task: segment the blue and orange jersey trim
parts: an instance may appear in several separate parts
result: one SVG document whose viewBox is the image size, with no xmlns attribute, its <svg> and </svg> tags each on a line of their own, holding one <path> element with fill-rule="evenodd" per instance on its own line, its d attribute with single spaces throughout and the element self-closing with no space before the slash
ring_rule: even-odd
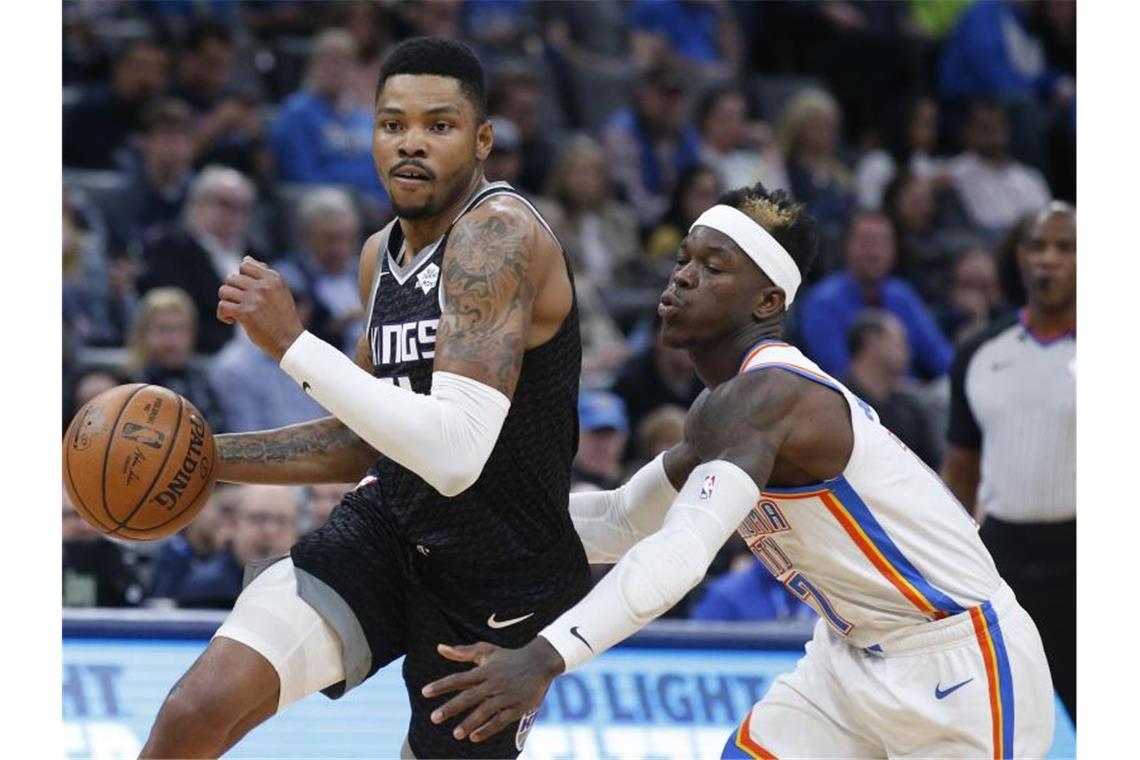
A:
<svg viewBox="0 0 1140 760">
<path fill-rule="evenodd" d="M 751 738 L 750 729 L 751 709 L 748 713 L 739 727 L 732 741 L 736 748 L 744 753 L 741 757 L 752 758 L 756 760 L 777 760 L 777 756 Z M 722 758 L 738 756 L 727 751 L 722 754 Z M 726 746 L 726 750 L 731 749 Z"/>
<path fill-rule="evenodd" d="M 876 570 L 918 610 L 934 619 L 939 619 L 966 611 L 955 600 L 933 586 L 906 557 L 844 477 L 840 476 L 821 484 L 792 489 L 766 489 L 762 495 L 783 499 L 818 498 Z"/>
<path fill-rule="evenodd" d="M 1008 656 L 996 614 L 988 601 L 977 607 L 971 608 L 969 612 L 982 655 L 987 679 L 992 720 L 993 756 L 996 760 L 1014 757 L 1014 725 L 1015 713 L 1012 676 Z"/>
<path fill-rule="evenodd" d="M 738 368 L 738 374 L 758 355 L 765 350 L 774 347 L 792 347 L 788 343 L 772 339 L 765 339 L 756 344 L 746 352 Z"/>
</svg>

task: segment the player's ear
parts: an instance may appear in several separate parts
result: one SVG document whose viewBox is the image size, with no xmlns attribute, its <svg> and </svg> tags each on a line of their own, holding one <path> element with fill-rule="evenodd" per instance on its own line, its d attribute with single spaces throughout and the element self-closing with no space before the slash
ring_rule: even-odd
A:
<svg viewBox="0 0 1140 760">
<path fill-rule="evenodd" d="M 782 314 L 785 310 L 786 295 L 783 289 L 774 285 L 761 288 L 757 296 L 752 314 L 757 321 L 765 321 Z"/>
<path fill-rule="evenodd" d="M 490 119 L 486 119 L 477 127 L 476 138 L 476 158 L 480 161 L 485 161 L 488 157 L 492 148 L 494 138 L 492 125 Z"/>
</svg>

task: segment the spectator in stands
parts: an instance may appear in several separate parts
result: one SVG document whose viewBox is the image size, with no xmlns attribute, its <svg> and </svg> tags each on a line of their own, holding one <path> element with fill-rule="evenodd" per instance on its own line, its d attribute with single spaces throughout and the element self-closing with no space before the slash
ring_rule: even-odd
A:
<svg viewBox="0 0 1140 760">
<path fill-rule="evenodd" d="M 628 277 L 623 277 L 640 256 L 636 215 L 630 207 L 614 199 L 606 171 L 606 157 L 600 146 L 591 137 L 580 135 L 566 142 L 548 179 L 546 198 L 539 207 L 564 247 L 576 274 L 601 288 Z"/>
<path fill-rule="evenodd" d="M 508 56 L 523 57 L 534 50 L 537 43 L 538 27 L 532 3 L 521 0 L 483 0 L 479 2 L 466 2 L 461 5 L 461 37 L 475 48 L 483 57 L 492 58 Z"/>
<path fill-rule="evenodd" d="M 671 267 L 681 241 L 688 233 L 690 227 L 699 215 L 715 204 L 724 187 L 713 169 L 701 164 L 695 164 L 683 170 L 670 196 L 669 205 L 660 221 L 650 233 L 646 247 L 647 258 L 666 262 Z"/>
<path fill-rule="evenodd" d="M 996 237 L 1002 234 L 1023 215 L 1042 207 L 1050 200 L 1050 192 L 1040 171 L 1014 160 L 1008 153 L 1009 141 L 1007 120 L 1004 107 L 996 102 L 976 101 L 971 105 L 964 131 L 965 151 L 951 160 L 948 169 L 954 185 L 973 224 Z"/>
<path fill-rule="evenodd" d="M 329 413 L 282 370 L 277 362 L 254 344 L 243 327 L 238 326 L 231 341 L 209 362 L 208 377 L 218 395 L 230 432 L 272 429 L 325 416 Z M 314 309 L 310 292 L 294 271 L 282 267 L 281 275 L 290 288 L 301 324 L 311 331 Z"/>
<path fill-rule="evenodd" d="M 61 488 L 62 494 L 62 603 L 64 607 L 117 607 L 136 606 L 142 601 L 144 590 L 132 555 L 125 551 L 121 545 L 111 541 L 92 527 L 76 512 L 65 489 Z"/>
<path fill-rule="evenodd" d="M 176 83 L 172 91 L 175 96 L 189 104 L 194 114 L 194 152 L 197 165 L 222 164 L 255 176 L 265 176 L 267 168 L 264 152 L 264 138 L 265 128 L 256 93 L 250 91 L 238 92 L 232 86 L 236 53 L 232 32 L 226 24 L 214 19 L 201 19 L 190 25 L 178 55 Z"/>
<path fill-rule="evenodd" d="M 189 294 L 198 313 L 206 317 L 199 323 L 195 352 L 205 354 L 215 354 L 232 336 L 234 328 L 214 318 L 218 300 L 218 291 L 225 276 L 238 270 L 242 256 L 248 254 L 261 259 L 260 253 L 248 248 L 246 238 L 256 197 L 254 186 L 244 175 L 230 168 L 212 166 L 204 169 L 196 176 L 191 185 L 181 224 L 157 231 L 143 241 L 143 270 L 139 283 L 140 292 L 166 286 L 179 287 Z"/>
<path fill-rule="evenodd" d="M 380 219 L 387 213 L 389 202 L 376 173 L 372 158 L 373 112 L 354 103 L 350 89 L 352 65 L 356 50 L 353 38 L 342 29 L 326 29 L 314 40 L 305 88 L 287 98 L 282 104 L 271 130 L 271 143 L 281 181 L 309 184 L 340 184 L 349 186 L 359 193 L 365 214 L 371 219 Z"/>
<path fill-rule="evenodd" d="M 62 210 L 62 319 L 75 340 L 85 346 L 122 346 L 137 300 L 135 287 L 136 271 L 132 262 L 122 257 L 109 257 L 101 245 L 103 238 L 83 228 L 70 194 L 64 187 Z M 92 265 L 106 268 L 103 282 L 92 278 Z"/>
<path fill-rule="evenodd" d="M 68 112 L 63 127 L 63 162 L 66 167 L 93 169 L 113 169 L 123 165 L 124 159 L 119 153 L 129 136 L 139 131 L 142 125 L 142 113 L 150 99 L 160 94 L 167 85 L 167 55 L 154 41 L 139 38 L 131 42 L 116 60 L 109 86 L 100 86 L 87 91 Z"/>
<path fill-rule="evenodd" d="M 195 154 L 193 116 L 189 106 L 183 101 L 171 98 L 161 98 L 153 101 L 145 111 L 140 149 L 142 161 L 132 173 L 129 193 L 134 236 L 139 236 L 154 228 L 175 223 L 182 211 L 193 176 L 192 166 Z"/>
<path fill-rule="evenodd" d="M 666 346 L 661 337 L 660 318 L 655 316 L 652 329 L 653 342 L 648 350 L 633 356 L 622 368 L 614 385 L 614 392 L 624 400 L 631 428 L 636 429 L 651 412 L 664 405 L 675 405 L 687 410 L 703 388 L 696 376 L 691 360 L 685 351 Z"/>
<path fill-rule="evenodd" d="M 846 334 L 859 312 L 866 308 L 881 308 L 893 313 L 905 326 L 912 359 L 911 371 L 925 378 L 944 376 L 948 368 L 953 349 L 915 290 L 903 280 L 889 276 L 896 259 L 894 232 L 887 217 L 879 212 L 860 211 L 852 215 L 845 236 L 846 268 L 826 277 L 809 290 L 799 304 L 799 328 L 805 352 L 827 373 L 840 377 L 848 372 L 850 358 L 846 344 Z"/>
<path fill-rule="evenodd" d="M 889 184 L 903 172 L 930 181 L 932 191 L 939 191 L 951 185 L 945 170 L 947 162 L 937 156 L 939 113 L 937 101 L 929 95 L 919 95 L 905 100 L 901 108 L 891 114 L 884 129 L 886 133 L 884 145 L 863 155 L 856 166 L 854 181 L 858 208 L 874 210 L 885 209 L 884 194 Z"/>
<path fill-rule="evenodd" d="M 313 484 L 305 487 L 305 533 L 318 529 L 326 523 L 334 509 L 339 503 L 345 494 L 357 486 L 353 483 L 332 484 Z"/>
<path fill-rule="evenodd" d="M 681 172 L 698 160 L 700 137 L 695 127 L 686 120 L 686 79 L 680 71 L 668 65 L 658 65 L 644 74 L 637 88 L 633 107 L 621 109 L 611 117 L 604 128 L 603 142 L 611 177 L 637 212 L 640 224 L 647 229 L 658 222 Z"/>
<path fill-rule="evenodd" d="M 202 368 L 192 363 L 192 353 L 198 319 L 194 304 L 185 292 L 175 287 L 164 287 L 148 291 L 141 302 L 132 327 L 129 342 L 131 357 L 130 364 L 135 381 L 164 386 L 186 398 L 200 410 L 215 433 L 225 432 L 229 429 L 216 391 Z"/>
<path fill-rule="evenodd" d="M 763 123 L 749 123 L 748 105 L 744 95 L 734 88 L 727 87 L 712 89 L 702 97 L 697 108 L 697 123 L 701 138 L 699 155 L 701 163 L 715 171 L 722 187 L 731 188 L 750 186 L 760 180 L 768 190 L 788 189 L 788 181 L 782 157 L 769 128 Z"/>
<path fill-rule="evenodd" d="M 113 388 L 131 382 L 130 378 L 126 372 L 116 367 L 101 365 L 91 365 L 78 367 L 69 377 L 65 378 L 65 401 L 63 409 L 63 424 L 65 430 L 75 415 L 86 403 L 100 394 Z"/>
<path fill-rule="evenodd" d="M 410 36 L 436 36 L 455 39 L 459 36 L 463 3 L 458 0 L 410 0 L 399 7 L 404 21 L 410 29 Z"/>
<path fill-rule="evenodd" d="M 540 118 L 540 108 L 544 95 L 543 80 L 530 64 L 515 63 L 501 66 L 489 84 L 487 99 L 489 115 L 505 117 L 517 127 L 522 167 L 517 186 L 528 193 L 536 195 L 542 192 L 558 146 L 551 131 L 545 128 Z"/>
<path fill-rule="evenodd" d="M 849 374 L 841 381 L 857 396 L 871 405 L 879 415 L 880 421 L 930 467 L 936 468 L 941 460 L 941 447 L 933 426 L 933 421 L 918 398 L 907 388 L 906 373 L 910 363 L 910 352 L 904 326 L 893 314 L 877 309 L 867 309 L 858 315 L 847 332 L 846 341 L 850 357 Z"/>
<path fill-rule="evenodd" d="M 493 116 L 490 120 L 493 132 L 493 147 L 483 166 L 485 177 L 490 181 L 506 181 L 517 187 L 523 169 L 521 137 L 517 126 L 508 118 L 501 116 Z"/>
<path fill-rule="evenodd" d="M 241 592 L 244 566 L 251 561 L 263 560 L 286 553 L 297 539 L 300 513 L 300 489 L 294 487 L 262 485 L 241 485 L 236 503 L 235 524 L 229 547 L 192 569 L 175 596 L 179 606 L 186 608 L 231 608 Z"/>
<path fill-rule="evenodd" d="M 753 557 L 743 557 L 744 567 L 733 570 L 710 581 L 703 596 L 690 607 L 689 618 L 694 620 L 713 621 L 739 621 L 810 620 L 816 617 L 813 609 L 798 599 L 781 583 L 777 580 L 761 561 Z"/>
<path fill-rule="evenodd" d="M 338 11 L 338 24 L 350 34 L 355 46 L 355 56 L 350 68 L 350 84 L 348 89 L 354 104 L 371 112 L 375 109 L 377 83 L 385 50 L 393 40 L 394 17 L 382 3 L 371 0 L 356 0 L 342 4 Z"/>
<path fill-rule="evenodd" d="M 738 20 L 725 0 L 712 0 L 696 3 L 679 0 L 634 0 L 629 6 L 629 22 L 632 29 L 632 45 L 636 55 L 642 62 L 654 63 L 669 57 L 676 60 L 692 73 L 707 79 L 733 78 L 739 69 L 743 53 L 743 44 L 740 36 Z"/>
<path fill-rule="evenodd" d="M 685 416 L 685 410 L 673 404 L 666 404 L 649 413 L 637 426 L 635 440 L 635 463 L 647 463 L 682 440 Z"/>
<path fill-rule="evenodd" d="M 844 223 L 854 206 L 854 196 L 850 171 L 838 157 L 841 114 L 837 101 L 826 91 L 816 88 L 805 88 L 795 95 L 785 107 L 779 129 L 780 141 L 787 166 L 788 180 L 792 196 L 806 205 L 808 211 L 822 223 L 836 225 Z"/>
<path fill-rule="evenodd" d="M 351 354 L 363 329 L 363 307 L 360 300 L 357 272 L 359 253 L 361 247 L 359 215 L 350 195 L 341 188 L 323 187 L 306 191 L 297 205 L 298 224 L 302 249 L 277 265 L 278 272 L 304 287 L 310 298 L 314 309 L 311 333 Z"/>
<path fill-rule="evenodd" d="M 962 252 L 954 263 L 950 277 L 951 281 L 947 300 L 937 308 L 936 313 L 943 332 L 950 337 L 955 345 L 960 345 L 971 337 L 981 332 L 992 322 L 1002 317 L 1007 310 L 1002 295 L 997 266 L 993 256 L 983 248 L 971 248 Z"/>
<path fill-rule="evenodd" d="M 624 403 L 621 397 L 608 391 L 582 391 L 579 396 L 579 416 L 580 430 L 578 451 L 573 464 L 571 481 L 572 488 L 579 489 L 592 487 L 603 491 L 615 488 L 621 484 L 623 452 L 628 438 L 630 427 Z"/>
<path fill-rule="evenodd" d="M 148 594 L 148 601 L 157 599 L 172 600 L 178 597 L 182 584 L 198 566 L 202 565 L 224 549 L 230 538 L 232 527 L 229 523 L 233 518 L 237 498 L 240 494 L 240 487 L 232 483 L 219 482 L 215 487 L 207 503 L 189 525 L 181 531 L 163 542 L 157 556 Z"/>
</svg>

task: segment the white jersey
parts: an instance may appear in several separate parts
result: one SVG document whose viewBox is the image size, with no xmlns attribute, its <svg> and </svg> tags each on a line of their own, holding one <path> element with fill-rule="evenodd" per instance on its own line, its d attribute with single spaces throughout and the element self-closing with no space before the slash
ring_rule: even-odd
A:
<svg viewBox="0 0 1140 760">
<path fill-rule="evenodd" d="M 841 475 L 828 481 L 796 488 L 765 488 L 756 506 L 738 528 L 743 540 L 774 576 L 815 609 L 837 634 L 853 645 L 874 650 L 928 622 L 967 611 L 990 600 L 1003 583 L 990 556 L 978 536 L 977 525 L 936 474 L 880 423 L 874 410 L 791 345 L 776 341 L 763 341 L 746 354 L 739 373 L 767 370 L 789 371 L 841 393 L 849 404 L 854 443 L 851 456 Z"/>
</svg>

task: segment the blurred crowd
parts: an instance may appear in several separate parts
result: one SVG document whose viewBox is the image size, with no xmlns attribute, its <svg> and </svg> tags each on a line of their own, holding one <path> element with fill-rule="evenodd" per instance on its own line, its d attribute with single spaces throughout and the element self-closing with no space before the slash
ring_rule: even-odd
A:
<svg viewBox="0 0 1140 760">
<path fill-rule="evenodd" d="M 785 190 L 821 222 L 821 255 L 789 317 L 788 339 L 876 408 L 887 426 L 935 470 L 944 454 L 949 366 L 957 346 L 1024 303 L 1014 252 L 1029 217 L 1055 198 L 1075 203 L 1076 4 L 1058 0 L 797 1 L 645 0 L 594 2 L 515 0 L 385 0 L 312 3 L 293 0 L 87 0 L 63 3 L 63 425 L 93 395 L 125 381 L 159 382 L 192 400 L 218 433 L 277 427 L 325 415 L 242 331 L 213 317 L 221 280 L 247 253 L 272 264 L 288 282 L 308 330 L 350 353 L 363 326 L 355 271 L 362 241 L 393 214 L 371 161 L 372 111 L 380 62 L 392 43 L 418 34 L 455 37 L 471 45 L 484 63 L 496 143 L 485 168 L 488 179 L 509 181 L 533 199 L 559 236 L 576 274 L 584 351 L 576 489 L 609 488 L 680 438 L 684 413 L 701 388 L 686 354 L 661 344 L 654 311 L 679 242 L 694 219 L 726 190 L 754 183 Z M 64 499 L 64 605 L 227 607 L 238 596 L 243 563 L 285 551 L 300 533 L 320 525 L 348 485 L 302 488 L 221 485 L 199 519 L 181 534 L 158 545 L 127 545 L 96 537 Z M 707 580 L 670 614 L 710 619 L 776 619 L 810 615 L 733 540 L 719 556 Z"/>
</svg>

